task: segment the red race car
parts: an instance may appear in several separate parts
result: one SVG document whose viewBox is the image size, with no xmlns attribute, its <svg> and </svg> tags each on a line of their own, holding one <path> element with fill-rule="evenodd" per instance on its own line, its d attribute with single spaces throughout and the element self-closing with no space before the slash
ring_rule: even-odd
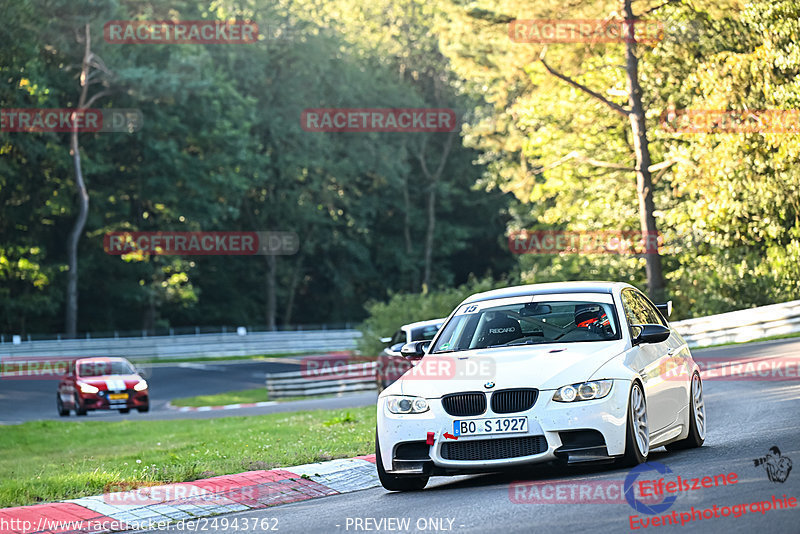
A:
<svg viewBox="0 0 800 534">
<path fill-rule="evenodd" d="M 57 396 L 57 409 L 60 416 L 69 416 L 70 408 L 79 416 L 85 416 L 89 410 L 117 410 L 121 413 L 128 413 L 132 407 L 143 413 L 149 411 L 148 385 L 129 361 L 123 358 L 85 358 L 76 360 L 59 384 Z"/>
</svg>

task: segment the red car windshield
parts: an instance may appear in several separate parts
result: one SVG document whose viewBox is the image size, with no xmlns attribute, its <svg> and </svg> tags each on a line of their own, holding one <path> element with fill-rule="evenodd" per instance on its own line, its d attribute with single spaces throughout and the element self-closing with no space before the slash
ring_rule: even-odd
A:
<svg viewBox="0 0 800 534">
<path fill-rule="evenodd" d="M 87 377 L 92 377 L 110 375 L 119 375 L 136 374 L 133 368 L 127 361 L 97 361 L 95 362 L 82 362 L 78 364 L 78 376 Z"/>
</svg>

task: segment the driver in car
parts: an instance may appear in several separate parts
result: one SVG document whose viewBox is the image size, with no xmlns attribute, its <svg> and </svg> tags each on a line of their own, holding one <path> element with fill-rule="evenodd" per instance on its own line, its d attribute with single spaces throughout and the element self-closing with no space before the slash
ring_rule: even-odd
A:
<svg viewBox="0 0 800 534">
<path fill-rule="evenodd" d="M 590 332 L 605 338 L 612 334 L 609 319 L 604 310 L 601 306 L 594 304 L 581 304 L 575 306 L 575 324 L 577 328 L 585 328 Z"/>
</svg>

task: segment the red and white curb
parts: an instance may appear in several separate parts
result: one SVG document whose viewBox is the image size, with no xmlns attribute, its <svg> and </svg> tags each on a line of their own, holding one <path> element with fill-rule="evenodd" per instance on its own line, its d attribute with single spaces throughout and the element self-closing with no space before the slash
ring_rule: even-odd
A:
<svg viewBox="0 0 800 534">
<path fill-rule="evenodd" d="M 182 412 L 203 412 L 221 410 L 248 408 L 270 406 L 278 404 L 278 401 L 266 401 L 262 402 L 233 404 L 214 406 L 192 407 L 178 407 L 168 404 L 167 408 Z"/>
<path fill-rule="evenodd" d="M 270 470 L 254 471 L 199 480 L 192 482 L 147 487 L 47 504 L 0 509 L 0 532 L 18 534 L 102 533 L 144 528 L 148 525 L 163 524 L 233 512 L 250 510 L 376 487 L 380 485 L 375 467 L 375 454 L 358 457 Z"/>
</svg>

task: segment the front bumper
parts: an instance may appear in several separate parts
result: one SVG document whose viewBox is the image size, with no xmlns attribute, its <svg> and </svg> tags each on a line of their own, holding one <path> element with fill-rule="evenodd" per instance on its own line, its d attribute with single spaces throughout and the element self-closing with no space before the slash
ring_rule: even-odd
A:
<svg viewBox="0 0 800 534">
<path fill-rule="evenodd" d="M 95 394 L 79 392 L 80 402 L 85 410 L 109 410 L 138 408 L 149 406 L 149 401 L 148 390 L 139 391 L 131 390 L 122 393 L 127 394 L 127 398 L 111 400 L 109 394 L 113 395 L 116 392 L 101 391 Z"/>
<path fill-rule="evenodd" d="M 395 474 L 448 474 L 460 472 L 484 472 L 504 469 L 521 465 L 562 459 L 571 462 L 601 460 L 624 454 L 627 416 L 627 406 L 630 384 L 628 380 L 615 380 L 610 393 L 602 399 L 565 403 L 552 401 L 554 390 L 541 390 L 533 407 L 523 412 L 495 414 L 489 401 L 484 414 L 470 417 L 452 416 L 444 410 L 441 399 L 428 399 L 429 411 L 421 414 L 391 414 L 386 407 L 386 398 L 380 397 L 378 404 L 378 441 L 385 471 Z M 463 436 L 455 440 L 443 437 L 445 433 L 452 434 L 454 420 L 526 416 L 528 423 L 528 432 L 470 436 Z M 429 432 L 434 434 L 433 445 L 427 446 L 427 457 L 423 448 Z M 412 447 L 404 444 L 414 442 L 413 455 L 407 453 Z M 562 433 L 569 433 L 569 439 L 562 440 Z M 490 439 L 494 443 L 472 443 Z M 398 445 L 402 445 L 401 453 L 398 458 Z M 480 459 L 454 459 L 480 457 Z M 458 447 L 459 453 L 452 453 Z"/>
</svg>

